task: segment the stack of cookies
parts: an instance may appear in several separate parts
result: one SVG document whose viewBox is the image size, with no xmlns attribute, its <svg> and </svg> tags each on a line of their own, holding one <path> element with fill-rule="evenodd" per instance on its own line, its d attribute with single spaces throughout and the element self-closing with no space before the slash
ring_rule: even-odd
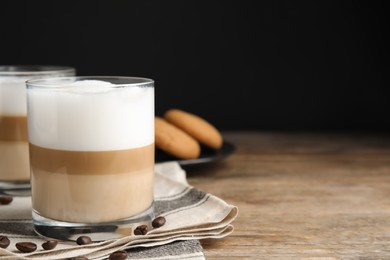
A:
<svg viewBox="0 0 390 260">
<path fill-rule="evenodd" d="M 164 113 L 163 117 L 155 117 L 155 143 L 156 147 L 167 153 L 180 159 L 194 159 L 199 157 L 201 152 L 201 144 L 212 149 L 217 150 L 221 148 L 223 141 L 221 133 L 211 124 L 204 119 L 196 115 L 177 109 L 170 109 Z"/>
</svg>

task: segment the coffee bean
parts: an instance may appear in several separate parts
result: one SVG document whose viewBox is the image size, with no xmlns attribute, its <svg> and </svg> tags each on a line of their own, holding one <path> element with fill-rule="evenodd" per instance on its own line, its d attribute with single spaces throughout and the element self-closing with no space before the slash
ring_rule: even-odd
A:
<svg viewBox="0 0 390 260">
<path fill-rule="evenodd" d="M 137 235 L 146 235 L 148 231 L 148 229 L 147 225 L 142 225 L 138 226 L 134 231 L 134 234 Z"/>
<path fill-rule="evenodd" d="M 91 238 L 87 236 L 81 236 L 77 238 L 76 242 L 78 245 L 82 245 L 91 244 L 92 242 Z"/>
<path fill-rule="evenodd" d="M 156 218 L 152 221 L 152 224 L 153 228 L 158 228 L 162 226 L 166 223 L 166 219 L 164 217 L 160 216 Z"/>
<path fill-rule="evenodd" d="M 58 242 L 57 240 L 51 240 L 47 241 L 42 244 L 42 248 L 46 250 L 50 250 L 55 248 L 57 246 Z"/>
<path fill-rule="evenodd" d="M 7 238 L 9 237 L 4 236 L 0 236 L 0 247 L 5 249 L 6 248 L 9 246 L 10 242 L 11 241 Z"/>
<path fill-rule="evenodd" d="M 10 204 L 13 200 L 14 199 L 10 196 L 0 196 L 0 204 L 2 205 L 6 205 Z"/>
<path fill-rule="evenodd" d="M 76 257 L 69 258 L 66 260 L 88 260 L 88 258 L 84 256 L 80 256 Z"/>
<path fill-rule="evenodd" d="M 123 260 L 127 259 L 128 254 L 127 253 L 126 251 L 120 250 L 115 252 L 114 252 L 109 256 L 109 260 Z"/>
<path fill-rule="evenodd" d="M 18 250 L 22 252 L 27 253 L 35 251 L 37 249 L 37 245 L 35 243 L 29 242 L 18 242 L 20 243 L 16 243 L 16 245 L 15 245 Z"/>
</svg>

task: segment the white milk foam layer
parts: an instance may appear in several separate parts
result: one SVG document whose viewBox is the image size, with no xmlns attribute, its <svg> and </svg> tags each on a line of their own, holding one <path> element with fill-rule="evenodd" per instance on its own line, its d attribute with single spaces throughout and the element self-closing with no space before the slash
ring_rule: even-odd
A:
<svg viewBox="0 0 390 260">
<path fill-rule="evenodd" d="M 140 87 L 132 86 L 120 88 L 112 88 L 116 85 L 107 82 L 87 80 L 69 84 L 60 88 L 46 89 L 36 88 L 27 90 L 29 141 L 33 144 L 41 147 L 60 150 L 77 151 L 104 151 L 130 149 L 145 146 L 154 143 L 154 87 Z"/>
<path fill-rule="evenodd" d="M 25 81 L 29 78 L 19 77 L 0 77 L 0 114 L 4 115 L 15 116 L 26 116 L 27 112 L 26 99 L 26 88 Z"/>
</svg>

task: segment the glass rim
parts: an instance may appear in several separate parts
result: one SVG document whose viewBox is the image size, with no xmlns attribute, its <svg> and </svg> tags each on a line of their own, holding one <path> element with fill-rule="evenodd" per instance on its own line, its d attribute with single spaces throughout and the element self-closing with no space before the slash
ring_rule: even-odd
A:
<svg viewBox="0 0 390 260">
<path fill-rule="evenodd" d="M 41 65 L 0 65 L 0 76 L 31 76 L 48 75 L 58 73 L 75 73 L 75 70 L 76 71 L 74 67 L 66 66 Z"/>
<path fill-rule="evenodd" d="M 113 84 L 110 88 L 117 88 L 135 86 L 147 86 L 151 84 L 155 84 L 153 79 L 143 77 L 123 76 L 65 76 L 63 77 L 54 77 L 35 79 L 31 79 L 26 81 L 27 88 L 34 88 L 53 89 L 53 87 L 57 88 L 61 88 L 61 86 L 67 87 L 69 85 L 69 81 L 62 84 L 59 84 L 61 80 L 65 81 L 66 80 L 76 80 L 74 81 L 83 80 L 99 80 L 111 82 L 110 80 L 117 80 L 130 81 L 127 83 Z M 130 82 L 132 80 L 135 82 Z"/>
</svg>

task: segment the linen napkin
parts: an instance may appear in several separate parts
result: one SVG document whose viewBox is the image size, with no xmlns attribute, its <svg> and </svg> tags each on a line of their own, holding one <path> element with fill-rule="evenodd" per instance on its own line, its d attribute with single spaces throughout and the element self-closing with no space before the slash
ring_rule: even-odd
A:
<svg viewBox="0 0 390 260">
<path fill-rule="evenodd" d="M 186 180 L 186 173 L 177 162 L 168 162 L 155 165 L 155 216 L 165 216 L 166 224 L 159 228 L 150 230 L 146 235 L 138 236 L 132 235 L 117 239 L 104 241 L 81 246 L 69 241 L 60 241 L 55 249 L 46 251 L 42 249 L 41 245 L 45 240 L 34 233 L 31 220 L 31 197 L 15 197 L 11 205 L 0 205 L 0 234 L 8 237 L 12 244 L 6 249 L 0 248 L 0 259 L 64 259 L 83 255 L 89 259 L 106 259 L 113 252 L 120 250 L 127 250 L 129 259 L 204 259 L 203 250 L 198 239 L 215 238 L 222 238 L 233 232 L 232 222 L 236 217 L 238 213 L 237 207 L 228 204 L 216 196 L 199 190 L 189 185 Z M 33 242 L 39 247 L 34 253 L 22 253 L 15 248 L 16 242 Z"/>
</svg>

